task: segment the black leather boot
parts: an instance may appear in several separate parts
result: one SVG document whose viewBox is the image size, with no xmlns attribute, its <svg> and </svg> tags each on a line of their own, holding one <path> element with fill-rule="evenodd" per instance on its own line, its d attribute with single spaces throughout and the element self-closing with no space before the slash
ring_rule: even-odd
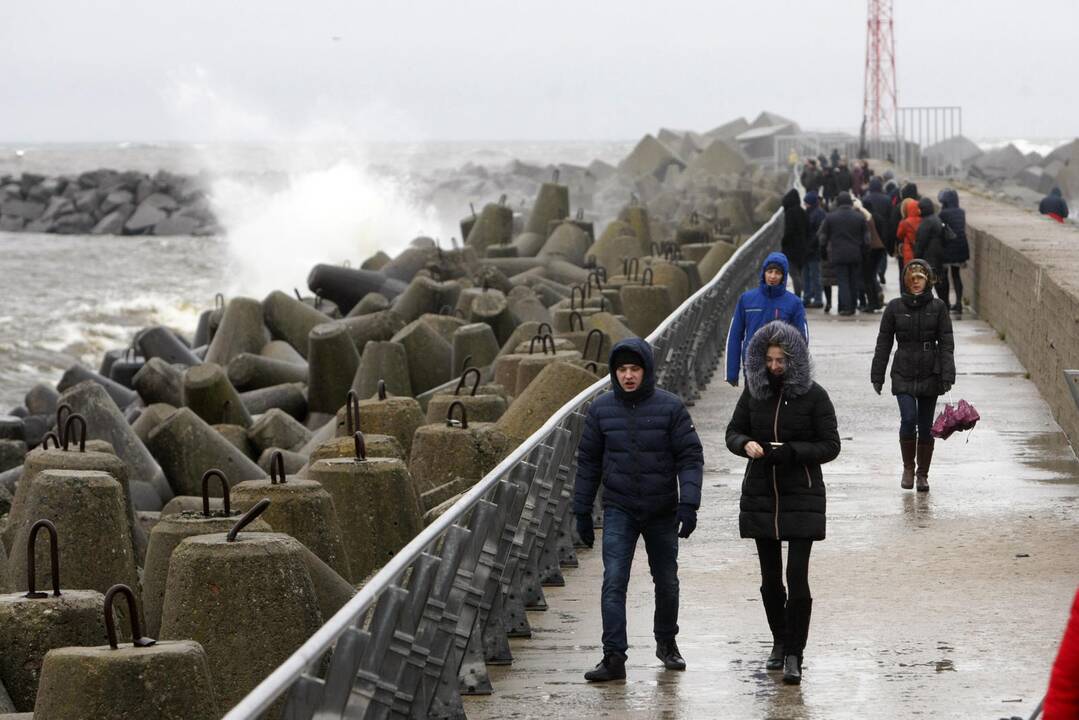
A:
<svg viewBox="0 0 1079 720">
<path fill-rule="evenodd" d="M 663 663 L 665 668 L 669 670 L 686 670 L 686 663 L 680 652 L 675 639 L 657 641 L 656 655 Z"/>
<path fill-rule="evenodd" d="M 626 678 L 625 664 L 626 656 L 620 653 L 613 652 L 605 654 L 602 660 L 598 663 L 594 669 L 585 673 L 585 679 L 590 682 L 603 682 Z"/>
<path fill-rule="evenodd" d="M 787 638 L 785 644 L 784 670 L 783 683 L 788 684 L 800 684 L 803 652 L 807 640 L 812 608 L 812 598 L 792 598 L 787 601 L 786 616 Z"/>
<path fill-rule="evenodd" d="M 927 440 L 919 439 L 917 446 L 917 453 L 916 488 L 917 492 L 929 492 L 928 474 L 932 459 L 934 450 L 935 440 L 931 438 Z"/>
<path fill-rule="evenodd" d="M 773 646 L 766 662 L 766 670 L 778 670 L 783 668 L 784 648 L 786 633 L 786 593 L 785 588 L 771 589 L 762 586 L 760 590 L 767 619 L 773 638 Z"/>
<path fill-rule="evenodd" d="M 783 661 L 783 683 L 789 685 L 799 685 L 801 681 L 801 657 L 792 654 L 785 657 Z"/>
</svg>

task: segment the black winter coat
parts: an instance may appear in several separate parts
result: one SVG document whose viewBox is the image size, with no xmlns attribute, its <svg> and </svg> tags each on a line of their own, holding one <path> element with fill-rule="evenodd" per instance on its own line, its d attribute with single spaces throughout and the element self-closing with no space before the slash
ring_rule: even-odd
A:
<svg viewBox="0 0 1079 720">
<path fill-rule="evenodd" d="M 943 253 L 943 264 L 959 264 L 967 261 L 970 256 L 969 245 L 965 230 L 965 211 L 959 205 L 958 193 L 953 190 L 945 190 L 940 197 L 942 207 L 938 214 L 941 222 L 954 233 L 954 238 L 950 239 L 944 244 Z"/>
<path fill-rule="evenodd" d="M 926 291 L 916 296 L 906 292 L 889 302 L 882 316 L 871 369 L 871 383 L 883 385 L 885 372 L 894 339 L 898 344 L 891 366 L 891 390 L 893 395 L 908 394 L 916 397 L 941 395 L 944 391 L 943 384 L 953 385 L 955 381 L 954 342 L 948 307 L 943 300 L 933 297 L 931 288 L 927 287 Z"/>
<path fill-rule="evenodd" d="M 655 387 L 654 363 L 651 348 L 642 338 L 631 338 L 619 342 L 612 349 L 611 358 L 624 349 L 640 356 L 645 373 L 644 383 L 632 393 L 626 393 L 619 384 L 611 366 L 612 391 L 599 396 L 589 407 L 578 448 L 578 462 L 572 511 L 579 514 L 590 513 L 601 481 L 604 488 L 603 503 L 616 505 L 638 516 L 647 517 L 673 513 L 679 503 L 699 508 L 703 473 L 703 452 L 701 443 L 686 407 L 678 396 Z"/>
<path fill-rule="evenodd" d="M 802 208 L 799 194 L 796 189 L 790 189 L 783 198 L 782 205 L 784 212 L 784 231 L 781 242 L 781 250 L 791 265 L 799 268 L 804 265 L 807 257 L 808 223 L 806 211 Z"/>
<path fill-rule="evenodd" d="M 863 214 L 852 207 L 841 205 L 827 215 L 818 232 L 821 247 L 825 252 L 830 263 L 835 264 L 853 264 L 862 262 L 863 251 L 869 245 L 869 235 L 868 224 Z"/>
<path fill-rule="evenodd" d="M 837 458 L 841 445 L 834 408 L 826 391 L 811 379 L 808 354 L 804 343 L 787 343 L 787 348 L 797 348 L 789 358 L 782 388 L 777 391 L 769 385 L 764 360 L 769 334 L 758 333 L 747 351 L 746 385 L 726 430 L 726 445 L 731 452 L 746 458 L 745 445 L 752 440 L 764 445 L 772 441 L 788 444 L 794 452 L 793 461 L 783 465 L 772 465 L 761 459 L 748 459 L 741 488 L 739 530 L 742 538 L 790 540 L 795 539 L 823 540 L 826 535 L 826 494 L 821 465 Z"/>
<path fill-rule="evenodd" d="M 815 205 L 806 210 L 808 226 L 808 233 L 806 257 L 806 261 L 819 261 L 821 258 L 820 247 L 820 241 L 818 235 L 819 229 L 827 214 L 817 205 Z"/>
</svg>

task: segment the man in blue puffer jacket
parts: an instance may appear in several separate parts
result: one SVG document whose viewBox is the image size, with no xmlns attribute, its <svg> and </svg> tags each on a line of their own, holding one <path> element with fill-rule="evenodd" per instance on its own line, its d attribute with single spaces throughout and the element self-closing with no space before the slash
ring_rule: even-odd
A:
<svg viewBox="0 0 1079 720">
<path fill-rule="evenodd" d="M 639 538 L 643 535 L 655 588 L 654 636 L 657 642 L 656 654 L 667 669 L 684 670 L 686 666 L 677 646 L 679 590 L 677 574 L 678 537 L 688 538 L 695 528 L 703 475 L 703 449 L 688 412 L 680 397 L 656 387 L 652 349 L 644 339 L 631 338 L 616 343 L 609 358 L 612 391 L 591 402 L 579 445 L 573 507 L 581 540 L 591 548 L 594 541 L 592 510 L 601 480 L 604 488 L 602 552 L 604 571 L 601 599 L 604 658 L 585 678 L 591 682 L 624 679 L 628 644 L 626 628 L 626 594 L 634 553 Z"/>
<path fill-rule="evenodd" d="M 745 351 L 749 341 L 760 327 L 774 320 L 783 320 L 799 330 L 808 344 L 809 338 L 804 304 L 797 296 L 786 290 L 786 281 L 789 268 L 787 258 L 780 252 L 769 253 L 762 266 L 759 288 L 749 290 L 742 294 L 734 311 L 726 343 L 726 381 L 733 386 L 738 386 L 739 373 L 743 366 Z"/>
</svg>

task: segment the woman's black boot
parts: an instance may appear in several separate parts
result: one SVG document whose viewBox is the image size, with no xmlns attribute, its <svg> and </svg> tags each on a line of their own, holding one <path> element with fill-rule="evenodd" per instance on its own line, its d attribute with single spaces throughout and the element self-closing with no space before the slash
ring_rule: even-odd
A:
<svg viewBox="0 0 1079 720">
<path fill-rule="evenodd" d="M 812 608 L 812 598 L 790 598 L 787 603 L 786 610 L 786 621 L 787 639 L 785 643 L 784 673 L 783 680 L 784 684 L 800 684 L 803 652 L 807 640 Z"/>
<path fill-rule="evenodd" d="M 773 646 L 766 662 L 766 670 L 779 670 L 783 668 L 784 658 L 784 643 L 786 636 L 786 592 L 784 588 L 770 589 L 762 586 L 760 590 L 768 622 L 773 638 Z"/>
<path fill-rule="evenodd" d="M 790 685 L 799 685 L 801 681 L 801 658 L 797 655 L 792 654 L 785 657 L 783 661 L 783 683 Z"/>
</svg>

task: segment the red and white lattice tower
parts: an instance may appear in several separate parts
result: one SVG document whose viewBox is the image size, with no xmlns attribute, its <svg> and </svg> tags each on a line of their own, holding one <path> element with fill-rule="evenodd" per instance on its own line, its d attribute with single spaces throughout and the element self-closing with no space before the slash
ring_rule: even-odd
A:
<svg viewBox="0 0 1079 720">
<path fill-rule="evenodd" d="M 865 134 L 868 139 L 880 139 L 882 135 L 894 135 L 896 131 L 896 85 L 895 52 L 892 5 L 892 0 L 867 0 L 867 22 L 863 117 L 866 124 Z"/>
</svg>

